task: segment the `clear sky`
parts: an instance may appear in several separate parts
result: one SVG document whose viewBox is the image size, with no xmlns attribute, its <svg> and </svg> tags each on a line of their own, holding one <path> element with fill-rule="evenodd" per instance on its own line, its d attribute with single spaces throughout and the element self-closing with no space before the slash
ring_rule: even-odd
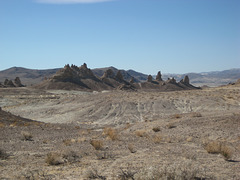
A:
<svg viewBox="0 0 240 180">
<path fill-rule="evenodd" d="M 67 64 L 74 64 L 79 66 L 86 62 L 90 68 L 113 66 L 120 69 L 133 69 L 148 74 L 155 74 L 160 70 L 164 73 L 175 73 L 202 72 L 228 69 L 233 68 L 240 68 L 240 0 L 0 0 L 0 71 L 14 66 L 38 69 L 60 68 Z"/>
</svg>

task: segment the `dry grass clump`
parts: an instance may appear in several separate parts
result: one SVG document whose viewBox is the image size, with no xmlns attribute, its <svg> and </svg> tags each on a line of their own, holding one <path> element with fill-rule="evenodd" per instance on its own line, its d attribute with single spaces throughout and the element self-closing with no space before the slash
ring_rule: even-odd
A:
<svg viewBox="0 0 240 180">
<path fill-rule="evenodd" d="M 160 127 L 154 127 L 152 130 L 155 132 L 157 132 L 161 131 Z"/>
<path fill-rule="evenodd" d="M 63 143 L 67 146 L 71 146 L 73 142 L 73 140 L 71 139 L 67 139 L 63 140 Z"/>
<path fill-rule="evenodd" d="M 177 126 L 173 123 L 169 123 L 169 125 L 168 123 L 166 127 L 169 129 L 177 128 L 175 127 Z"/>
<path fill-rule="evenodd" d="M 177 119 L 182 118 L 182 115 L 178 114 L 176 114 L 172 117 Z"/>
<path fill-rule="evenodd" d="M 139 130 L 135 131 L 135 134 L 140 137 L 148 137 L 148 135 L 146 131 L 147 130 Z"/>
<path fill-rule="evenodd" d="M 128 144 L 128 148 L 131 153 L 135 153 L 137 151 L 133 144 Z"/>
<path fill-rule="evenodd" d="M 5 126 L 5 124 L 4 123 L 0 123 L 0 128 L 6 127 Z"/>
<path fill-rule="evenodd" d="M 135 179 L 134 176 L 137 172 L 135 171 L 133 171 L 129 168 L 126 169 L 128 170 L 122 170 L 124 169 L 120 168 L 120 174 L 117 176 L 121 179 L 119 180 L 130 180 L 128 179 L 134 180 Z"/>
<path fill-rule="evenodd" d="M 106 180 L 106 177 L 99 174 L 97 170 L 95 169 L 90 169 L 92 170 L 88 170 L 85 176 L 86 178 L 91 179 L 97 179 Z"/>
<path fill-rule="evenodd" d="M 192 142 L 193 141 L 193 137 L 189 137 L 185 140 L 188 142 Z"/>
<path fill-rule="evenodd" d="M 119 138 L 117 131 L 115 129 L 106 127 L 105 129 L 104 127 L 103 134 L 105 135 L 110 138 L 110 139 L 114 141 L 114 140 L 118 140 Z"/>
<path fill-rule="evenodd" d="M 81 156 L 74 151 L 66 151 L 64 152 L 63 152 L 62 156 L 64 159 L 65 160 L 68 162 L 72 163 L 77 162 L 80 160 Z"/>
<path fill-rule="evenodd" d="M 202 117 L 202 114 L 198 112 L 193 112 L 192 114 L 191 112 L 191 117 Z"/>
<path fill-rule="evenodd" d="M 173 165 L 164 166 L 157 168 L 149 167 L 151 168 L 144 169 L 139 172 L 134 178 L 140 180 L 150 180 L 154 179 L 179 180 L 188 180 L 203 179 L 207 179 L 207 178 L 202 176 L 198 167 L 191 164 L 186 164 L 188 165 L 182 164 L 177 165 L 173 164 Z"/>
<path fill-rule="evenodd" d="M 233 153 L 232 152 L 231 148 L 225 144 L 221 142 L 217 141 L 211 141 L 204 145 L 204 149 L 209 153 L 214 154 L 219 154 L 223 155 L 225 159 L 229 160 L 232 156 Z"/>
<path fill-rule="evenodd" d="M 163 139 L 162 135 L 158 134 L 159 135 L 155 135 L 152 137 L 152 141 L 156 144 L 157 144 L 161 143 Z"/>
<path fill-rule="evenodd" d="M 51 152 L 49 153 L 48 153 L 46 158 L 45 161 L 47 164 L 52 165 L 59 165 L 64 163 L 63 159 L 61 154 L 57 152 Z"/>
<path fill-rule="evenodd" d="M 96 150 L 100 150 L 103 149 L 103 141 L 99 140 L 91 140 L 90 143 Z"/>
<path fill-rule="evenodd" d="M 81 156 L 74 151 L 68 150 L 65 151 L 61 153 L 57 152 L 52 152 L 48 153 L 46 158 L 45 161 L 47 164 L 52 165 L 59 165 L 65 163 L 71 163 L 78 162 L 80 160 Z"/>
<path fill-rule="evenodd" d="M 96 151 L 95 155 L 96 155 L 99 160 L 106 159 L 115 159 L 116 155 L 117 154 L 115 154 L 110 151 Z"/>
<path fill-rule="evenodd" d="M 26 131 L 22 131 L 21 133 L 22 137 L 23 140 L 28 141 L 32 141 L 33 139 L 32 140 L 33 137 L 31 133 Z"/>
</svg>

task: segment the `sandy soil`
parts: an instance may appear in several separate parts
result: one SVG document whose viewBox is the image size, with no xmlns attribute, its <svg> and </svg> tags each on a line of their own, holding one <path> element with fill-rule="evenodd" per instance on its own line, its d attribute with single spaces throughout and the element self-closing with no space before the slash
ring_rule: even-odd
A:
<svg viewBox="0 0 240 180">
<path fill-rule="evenodd" d="M 227 86 L 201 90 L 166 92 L 146 92 L 142 91 L 134 92 L 119 91 L 89 92 L 55 90 L 51 91 L 43 91 L 26 88 L 6 89 L 0 89 L 0 107 L 5 111 L 0 111 L 0 159 L 0 179 L 125 179 L 165 179 L 171 176 L 177 179 L 240 179 L 240 91 L 239 86 Z M 18 116 L 39 121 L 41 122 L 25 120 Z M 7 111 L 17 116 L 9 115 Z M 59 165 L 50 165 L 55 162 Z"/>
</svg>

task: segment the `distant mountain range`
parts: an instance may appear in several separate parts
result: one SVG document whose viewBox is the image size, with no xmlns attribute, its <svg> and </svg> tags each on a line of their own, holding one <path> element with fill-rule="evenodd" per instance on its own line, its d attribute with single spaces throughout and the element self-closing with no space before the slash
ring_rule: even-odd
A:
<svg viewBox="0 0 240 180">
<path fill-rule="evenodd" d="M 163 74 L 162 76 L 163 80 L 167 80 L 169 76 L 170 77 L 174 77 L 177 81 L 179 81 L 184 78 L 185 75 L 188 75 L 190 79 L 191 84 L 195 85 L 196 86 L 201 86 L 205 85 L 210 86 L 218 86 L 223 85 L 237 81 L 240 77 L 240 68 L 235 68 L 237 69 L 232 69 L 221 71 L 217 71 L 198 73 L 175 74 Z M 61 68 L 41 70 L 29 69 L 24 68 L 20 67 L 14 67 L 1 71 L 0 72 L 0 82 L 4 82 L 5 79 L 10 79 L 12 80 L 18 77 L 21 79 L 22 83 L 28 86 L 34 85 L 40 83 L 44 78 L 48 78 L 55 74 L 55 73 L 61 69 Z M 149 75 L 141 73 L 133 70 L 121 70 L 121 72 L 125 80 L 129 81 L 132 77 L 134 77 L 136 82 L 139 82 L 146 81 L 148 76 Z M 107 69 L 113 69 L 111 70 L 115 73 L 120 69 L 118 69 L 114 67 L 104 67 L 106 68 L 102 68 L 92 69 L 93 73 L 97 76 L 101 77 Z"/>
</svg>

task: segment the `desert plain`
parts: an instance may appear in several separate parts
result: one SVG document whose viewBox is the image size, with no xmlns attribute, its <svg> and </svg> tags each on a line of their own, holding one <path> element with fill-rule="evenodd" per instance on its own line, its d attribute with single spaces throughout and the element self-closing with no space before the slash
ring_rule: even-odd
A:
<svg viewBox="0 0 240 180">
<path fill-rule="evenodd" d="M 117 90 L 93 92 L 58 90 L 41 90 L 28 87 L 14 88 L 0 88 L 0 179 L 137 179 L 217 179 L 222 180 L 229 179 L 240 180 L 240 84 L 219 87 L 166 92 L 150 91 L 125 91 Z"/>
</svg>

